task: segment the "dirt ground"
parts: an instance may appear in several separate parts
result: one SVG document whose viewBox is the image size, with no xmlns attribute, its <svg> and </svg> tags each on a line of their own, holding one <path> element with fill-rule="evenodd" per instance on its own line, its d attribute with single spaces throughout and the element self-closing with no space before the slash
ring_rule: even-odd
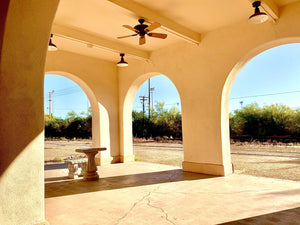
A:
<svg viewBox="0 0 300 225">
<path fill-rule="evenodd" d="M 79 153 L 75 152 L 75 149 L 79 148 L 83 148 L 92 147 L 92 141 L 90 140 L 72 140 L 47 141 L 46 139 L 44 148 L 45 150 L 44 155 L 44 159 L 46 164 L 51 163 L 63 162 L 63 159 L 68 157 L 71 156 L 77 155 L 81 155 L 81 153 Z"/>
<path fill-rule="evenodd" d="M 300 146 L 297 145 L 293 146 L 280 145 L 275 146 L 271 145 L 251 145 L 233 144 L 231 147 L 231 158 L 236 173 L 246 174 L 250 175 L 300 181 Z M 183 160 L 183 145 L 176 143 L 162 143 L 151 142 L 147 143 L 134 143 L 133 149 L 137 161 L 141 161 L 164 164 L 176 166 L 180 167 Z M 69 141 L 66 140 L 62 141 L 45 141 L 45 164 L 52 163 L 63 162 L 63 159 L 71 155 L 76 155 L 81 154 L 75 152 L 75 148 L 83 148 L 92 146 L 91 140 L 83 140 Z"/>
</svg>

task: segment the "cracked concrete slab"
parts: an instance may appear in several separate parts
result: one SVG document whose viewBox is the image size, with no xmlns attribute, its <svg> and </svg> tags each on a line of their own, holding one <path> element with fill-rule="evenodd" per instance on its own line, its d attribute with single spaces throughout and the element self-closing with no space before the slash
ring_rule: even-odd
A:
<svg viewBox="0 0 300 225">
<path fill-rule="evenodd" d="M 215 177 L 199 174 L 182 172 L 180 168 L 176 167 L 138 162 L 131 163 L 107 165 L 98 168 L 100 181 L 85 182 L 81 179 L 73 180 L 65 178 L 68 172 L 64 169 L 45 171 L 45 197 L 46 218 L 52 225 L 101 224 L 108 225 L 147 224 L 151 225 L 162 224 L 168 225 L 173 224 L 179 225 L 190 224 L 213 224 L 230 223 L 237 224 L 252 221 L 258 223 L 273 224 L 292 224 L 300 219 L 300 182 L 256 177 L 245 175 L 235 174 L 225 177 Z"/>
</svg>

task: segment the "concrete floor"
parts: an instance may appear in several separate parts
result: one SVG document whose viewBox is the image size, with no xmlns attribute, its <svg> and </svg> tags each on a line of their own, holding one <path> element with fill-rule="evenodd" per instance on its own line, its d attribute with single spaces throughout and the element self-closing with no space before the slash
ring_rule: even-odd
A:
<svg viewBox="0 0 300 225">
<path fill-rule="evenodd" d="M 162 165 L 139 162 L 116 164 L 98 167 L 100 181 L 85 182 L 81 179 L 73 180 L 66 177 L 68 169 L 53 169 L 45 170 L 45 206 L 46 220 L 52 225 L 84 224 L 89 225 L 99 224 L 104 225 L 126 225 L 131 224 L 138 225 L 149 224 L 153 225 L 174 224 L 178 225 L 183 224 L 240 224 L 300 224 L 300 182 L 264 178 L 235 174 L 225 177 L 213 177 L 199 174 L 183 172 L 180 168 Z"/>
</svg>

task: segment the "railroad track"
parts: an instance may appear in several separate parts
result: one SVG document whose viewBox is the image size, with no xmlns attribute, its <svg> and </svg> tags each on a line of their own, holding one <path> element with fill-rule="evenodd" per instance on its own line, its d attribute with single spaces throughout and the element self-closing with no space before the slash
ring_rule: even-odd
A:
<svg viewBox="0 0 300 225">
<path fill-rule="evenodd" d="M 264 156 L 277 157 L 296 158 L 300 158 L 300 152 L 299 150 L 295 151 L 289 150 L 266 150 L 258 149 L 260 150 L 246 149 L 232 149 L 231 152 L 231 154 L 237 155 L 241 155 L 258 156 Z"/>
<path fill-rule="evenodd" d="M 258 156 L 281 157 L 288 158 L 300 158 L 300 149 L 282 149 L 272 150 L 257 148 L 259 149 L 248 148 L 250 149 L 231 149 L 231 154 L 236 155 Z M 182 146 L 178 146 L 158 145 L 156 144 L 154 145 L 134 144 L 134 150 L 137 151 L 153 150 L 156 151 L 183 151 L 183 147 Z"/>
</svg>

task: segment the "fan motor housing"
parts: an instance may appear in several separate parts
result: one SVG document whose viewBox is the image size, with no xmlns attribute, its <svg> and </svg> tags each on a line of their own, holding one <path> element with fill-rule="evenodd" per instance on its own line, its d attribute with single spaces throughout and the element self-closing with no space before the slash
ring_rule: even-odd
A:
<svg viewBox="0 0 300 225">
<path fill-rule="evenodd" d="M 139 34 L 143 36 L 144 35 L 148 32 L 145 31 L 145 29 L 149 26 L 144 24 L 141 24 L 137 25 L 133 28 L 139 31 Z"/>
</svg>

